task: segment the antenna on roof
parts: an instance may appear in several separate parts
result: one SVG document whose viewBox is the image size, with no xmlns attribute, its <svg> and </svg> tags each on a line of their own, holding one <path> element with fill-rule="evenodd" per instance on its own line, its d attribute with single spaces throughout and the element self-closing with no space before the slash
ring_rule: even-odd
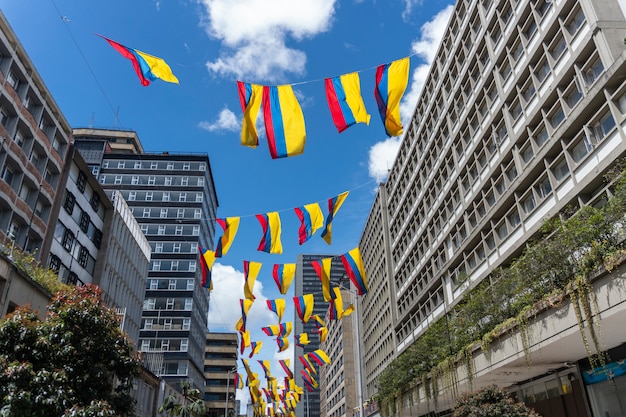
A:
<svg viewBox="0 0 626 417">
<path fill-rule="evenodd" d="M 92 112 L 91 119 L 90 117 L 89 127 L 92 128 L 94 123 L 94 119 L 95 113 Z"/>
</svg>

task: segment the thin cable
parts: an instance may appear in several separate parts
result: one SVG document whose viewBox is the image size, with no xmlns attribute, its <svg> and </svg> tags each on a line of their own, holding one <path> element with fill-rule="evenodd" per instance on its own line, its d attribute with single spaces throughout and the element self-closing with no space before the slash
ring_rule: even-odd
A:
<svg viewBox="0 0 626 417">
<path fill-rule="evenodd" d="M 79 53 L 83 59 L 88 69 L 105 99 L 115 117 L 115 121 L 120 122 L 121 127 L 123 124 L 119 121 L 119 117 L 117 112 L 108 97 L 104 89 L 100 83 L 95 73 L 89 63 L 85 55 L 79 45 L 73 34 L 69 28 L 68 24 L 70 20 L 65 16 L 62 15 L 56 4 L 54 0 L 50 0 L 54 7 L 57 13 L 63 22 L 65 27 L 67 31 L 74 43 Z"/>
<path fill-rule="evenodd" d="M 256 214 L 245 214 L 247 215 L 233 216 L 224 216 L 216 218 L 202 218 L 201 220 L 211 221 L 215 221 L 219 218 L 233 217 L 237 217 L 241 219 L 245 218 L 249 218 L 256 217 Z M 369 181 L 344 192 L 351 192 L 358 189 L 376 182 L 378 180 L 373 180 Z M 295 206 L 290 208 L 286 208 L 277 210 L 272 210 L 271 212 L 283 213 L 294 210 Z M 317 203 L 323 203 L 328 201 L 328 199 L 324 199 L 316 202 Z M 315 203 L 313 202 L 309 204 Z"/>
</svg>

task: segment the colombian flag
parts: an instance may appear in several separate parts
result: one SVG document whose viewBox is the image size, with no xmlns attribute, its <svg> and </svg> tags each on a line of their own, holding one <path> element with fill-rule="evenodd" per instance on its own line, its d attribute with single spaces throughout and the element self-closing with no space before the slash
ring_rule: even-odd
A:
<svg viewBox="0 0 626 417">
<path fill-rule="evenodd" d="M 368 290 L 366 280 L 365 272 L 359 248 L 357 247 L 345 254 L 341 256 L 341 259 L 345 269 L 351 281 L 357 289 L 359 295 L 363 295 L 367 293 Z"/>
<path fill-rule="evenodd" d="M 400 116 L 400 101 L 407 87 L 410 62 L 409 56 L 400 60 L 396 60 L 389 64 L 384 64 L 377 67 L 375 89 L 374 93 L 381 118 L 386 132 L 389 137 L 398 136 L 402 134 L 403 128 Z"/>
<path fill-rule="evenodd" d="M 274 264 L 273 269 L 273 277 L 281 294 L 286 294 L 292 282 L 295 275 L 296 263 L 289 263 L 287 264 Z"/>
<path fill-rule="evenodd" d="M 217 245 L 215 252 L 215 257 L 221 257 L 224 255 L 226 255 L 237 233 L 240 221 L 240 217 L 230 217 L 228 218 L 220 218 L 216 219 L 217 223 L 221 226 L 224 232 L 220 239 L 218 240 Z"/>
<path fill-rule="evenodd" d="M 257 354 L 260 350 L 262 346 L 263 342 L 261 341 L 257 341 L 255 342 L 251 342 L 250 344 L 251 350 L 249 356 L 249 358 L 252 358 L 253 355 Z"/>
<path fill-rule="evenodd" d="M 315 232 L 323 226 L 324 222 L 324 217 L 321 209 L 318 203 L 311 203 L 313 204 L 308 204 L 301 207 L 294 208 L 294 210 L 301 223 L 298 233 L 299 235 L 299 244 L 301 245 L 307 241 Z"/>
<path fill-rule="evenodd" d="M 138 50 L 127 47 L 101 35 L 97 35 L 103 38 L 117 51 L 123 56 L 131 61 L 142 85 L 147 86 L 153 81 L 158 78 L 164 81 L 179 84 L 178 79 L 175 77 L 167 63 L 161 58 L 147 54 Z"/>
<path fill-rule="evenodd" d="M 291 85 L 283 85 L 279 86 L 263 86 L 262 104 L 266 134 L 272 159 L 294 156 L 303 153 L 306 140 L 306 135 L 304 117 L 300 106 L 294 93 Z"/>
<path fill-rule="evenodd" d="M 257 120 L 261 105 L 263 92 L 263 86 L 255 84 L 246 83 L 241 81 L 237 81 L 238 93 L 243 114 L 241 138 L 241 143 L 242 145 L 254 148 L 258 145 L 258 133 L 256 127 L 256 120 Z"/>
<path fill-rule="evenodd" d="M 215 260 L 215 252 L 208 250 L 203 250 L 202 247 L 198 246 L 199 256 L 201 267 L 202 278 L 201 285 L 204 288 L 209 288 L 209 290 L 213 290 L 211 275 L 211 270 Z"/>
<path fill-rule="evenodd" d="M 357 123 L 364 123 L 369 124 L 370 116 L 367 112 L 361 95 L 360 86 L 360 80 L 357 72 L 352 73 L 339 76 L 341 77 L 325 78 L 326 97 L 333 121 L 339 133 L 341 133 L 349 127 Z"/>
<path fill-rule="evenodd" d="M 281 221 L 278 212 L 271 212 L 264 214 L 257 214 L 256 217 L 260 224 L 263 230 L 263 236 L 258 246 L 258 250 L 273 254 L 282 254 L 282 244 L 280 239 L 281 231 Z"/>
<path fill-rule="evenodd" d="M 310 318 L 313 311 L 314 305 L 314 294 L 306 294 L 302 296 L 293 297 L 294 304 L 299 318 L 300 318 L 303 323 L 307 323 Z"/>
<path fill-rule="evenodd" d="M 244 292 L 245 298 L 249 300 L 253 300 L 256 298 L 253 294 L 253 288 L 257 277 L 262 265 L 261 263 L 244 260 Z"/>
<path fill-rule="evenodd" d="M 332 242 L 332 222 L 335 215 L 336 215 L 349 193 L 350 192 L 346 191 L 328 200 L 328 213 L 325 222 L 324 229 L 322 232 L 321 237 L 330 245 Z"/>
<path fill-rule="evenodd" d="M 278 361 L 285 373 L 288 379 L 293 379 L 293 374 L 290 368 L 290 359 L 286 359 L 282 360 L 283 359 L 279 360 Z"/>
<path fill-rule="evenodd" d="M 282 321 L 282 317 L 285 309 L 285 299 L 280 298 L 278 299 L 270 299 L 266 300 L 267 305 L 269 310 L 277 314 L 278 318 L 278 321 L 281 322 Z"/>
<path fill-rule="evenodd" d="M 319 365 L 321 365 L 330 364 L 330 360 L 328 356 L 323 350 L 319 349 L 309 353 L 309 356 Z"/>
<path fill-rule="evenodd" d="M 332 258 L 330 257 L 312 261 L 312 265 L 322 284 L 322 289 L 324 301 L 329 302 L 332 297 L 330 290 L 330 273 L 332 262 Z"/>
</svg>

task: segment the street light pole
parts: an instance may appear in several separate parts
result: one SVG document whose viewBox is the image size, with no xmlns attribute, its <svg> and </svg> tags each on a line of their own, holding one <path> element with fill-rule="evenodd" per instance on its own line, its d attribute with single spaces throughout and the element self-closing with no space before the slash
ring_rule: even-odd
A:
<svg viewBox="0 0 626 417">
<path fill-rule="evenodd" d="M 229 397 L 229 389 L 230 375 L 238 370 L 236 369 L 238 368 L 232 368 L 227 371 L 227 376 L 226 395 L 224 417 L 228 417 Z"/>
</svg>

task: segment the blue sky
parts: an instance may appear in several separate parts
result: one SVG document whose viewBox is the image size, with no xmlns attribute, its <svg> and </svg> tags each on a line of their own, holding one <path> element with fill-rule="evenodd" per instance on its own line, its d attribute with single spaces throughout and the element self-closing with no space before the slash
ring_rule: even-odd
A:
<svg viewBox="0 0 626 417">
<path fill-rule="evenodd" d="M 373 96 L 375 67 L 412 54 L 410 82 L 401 107 L 404 122 L 410 117 L 451 12 L 451 0 L 136 0 L 19 0 L 0 0 L 0 7 L 72 127 L 122 128 L 135 130 L 147 152 L 208 152 L 219 201 L 218 217 L 241 216 L 241 226 L 230 252 L 215 265 L 209 324 L 212 331 L 231 331 L 240 313 L 238 300 L 243 296 L 243 259 L 263 263 L 255 288 L 256 301 L 249 315 L 248 328 L 253 331 L 251 340 L 263 340 L 263 351 L 253 359 L 282 359 L 293 356 L 292 349 L 277 356 L 276 342 L 259 331 L 260 327 L 277 323 L 277 317 L 266 309 L 264 300 L 281 297 L 270 274 L 274 263 L 294 263 L 299 252 L 340 255 L 357 246 L 379 182 L 392 165 L 401 138 L 387 138 Z M 235 81 L 239 80 L 266 85 L 293 84 L 304 114 L 308 139 L 303 155 L 272 161 L 264 135 L 255 150 L 240 145 L 241 113 Z M 325 98 L 323 78 L 359 71 L 363 99 L 372 119 L 369 125 L 357 124 L 340 134 L 335 130 Z M 301 247 L 297 240 L 298 221 L 292 208 L 319 201 L 326 214 L 326 200 L 345 191 L 351 191 L 333 222 L 333 243 L 329 246 L 320 238 L 320 231 Z M 180 81 L 180 86 L 157 80 L 147 87 L 142 87 L 130 63 L 95 34 L 101 34 L 129 47 L 163 58 Z M 256 251 L 262 231 L 254 215 L 278 210 L 281 214 L 283 255 L 271 255 Z M 288 310 L 283 321 L 293 320 L 292 292 L 286 295 Z M 282 378 L 280 367 L 274 361 L 271 372 Z M 245 404 L 245 393 L 238 394 Z"/>
</svg>

